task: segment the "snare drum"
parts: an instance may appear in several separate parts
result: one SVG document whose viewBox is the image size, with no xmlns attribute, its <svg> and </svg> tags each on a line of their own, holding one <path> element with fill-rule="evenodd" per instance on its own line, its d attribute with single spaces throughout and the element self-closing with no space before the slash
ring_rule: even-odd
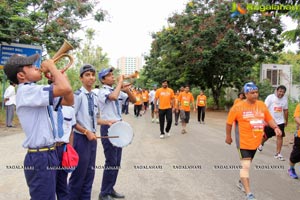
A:
<svg viewBox="0 0 300 200">
<path fill-rule="evenodd" d="M 127 146 L 132 142 L 134 134 L 133 135 L 133 130 L 129 123 L 122 121 L 120 121 L 113 124 L 112 125 L 108 130 L 108 134 L 109 138 L 108 138 L 112 144 L 112 145 L 118 147 L 122 147 L 120 148 Z"/>
</svg>

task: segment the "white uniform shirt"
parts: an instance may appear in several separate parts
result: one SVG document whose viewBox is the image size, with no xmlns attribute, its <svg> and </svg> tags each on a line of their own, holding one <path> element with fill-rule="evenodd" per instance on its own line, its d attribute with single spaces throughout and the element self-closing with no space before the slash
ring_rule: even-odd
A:
<svg viewBox="0 0 300 200">
<path fill-rule="evenodd" d="M 43 147 L 50 146 L 54 144 L 54 139 L 52 126 L 48 111 L 47 106 L 52 105 L 60 98 L 53 98 L 53 87 L 48 85 L 37 85 L 34 83 L 27 83 L 25 84 L 19 84 L 16 96 L 16 111 L 21 124 L 22 128 L 26 135 L 25 140 L 23 143 L 23 148 L 38 148 Z"/>
<path fill-rule="evenodd" d="M 265 100 L 265 104 L 267 105 L 268 109 L 270 112 L 272 116 L 277 124 L 281 124 L 285 123 L 284 113 L 285 112 L 283 111 L 288 109 L 288 101 L 286 96 L 281 97 L 283 98 L 279 98 L 274 94 L 272 94 L 268 96 L 267 97 Z"/>
<path fill-rule="evenodd" d="M 5 104 L 7 106 L 12 105 L 16 105 L 16 96 L 15 87 L 11 85 L 5 90 L 4 97 L 4 98 L 8 98 L 8 102 L 7 100 Z"/>
<path fill-rule="evenodd" d="M 60 142 L 69 143 L 69 139 L 72 129 L 76 124 L 75 113 L 74 108 L 70 106 L 62 106 L 62 112 L 64 121 L 63 122 L 63 132 L 64 134 L 60 139 L 58 135 L 55 136 L 55 140 L 56 142 Z M 53 116 L 56 129 L 57 129 L 58 125 L 57 124 L 57 112 L 53 112 Z M 58 131 L 57 132 L 58 134 Z"/>
<path fill-rule="evenodd" d="M 89 93 L 84 87 L 81 87 L 80 90 L 76 91 L 74 96 L 74 100 L 75 102 L 74 106 L 76 121 L 78 123 L 84 128 L 89 130 L 95 133 L 96 132 L 97 124 L 97 118 L 99 106 L 98 103 L 98 98 L 96 94 L 92 92 L 90 92 L 92 96 L 94 104 L 93 113 L 94 111 L 94 116 L 90 116 L 89 113 L 88 100 L 87 96 Z M 80 131 L 75 129 L 76 132 L 82 134 Z"/>
<path fill-rule="evenodd" d="M 102 85 L 104 86 L 100 89 L 98 99 L 99 100 L 100 112 L 101 119 L 108 120 L 116 120 L 120 121 L 122 119 L 121 114 L 122 113 L 121 110 L 122 104 L 128 97 L 129 96 L 125 93 L 121 91 L 120 92 L 118 99 L 117 105 L 116 102 L 117 101 L 112 101 L 108 99 L 108 96 L 112 93 L 114 89 L 111 87 L 107 85 Z"/>
</svg>

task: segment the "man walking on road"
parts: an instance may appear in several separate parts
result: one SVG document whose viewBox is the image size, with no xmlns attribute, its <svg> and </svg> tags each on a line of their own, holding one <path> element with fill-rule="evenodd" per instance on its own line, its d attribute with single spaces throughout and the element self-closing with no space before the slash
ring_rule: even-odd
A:
<svg viewBox="0 0 300 200">
<path fill-rule="evenodd" d="M 203 91 L 201 90 L 199 95 L 198 95 L 196 100 L 197 102 L 198 117 L 198 121 L 200 124 L 202 120 L 202 124 L 205 124 L 205 113 L 206 105 L 207 97 L 205 96 Z"/>
<path fill-rule="evenodd" d="M 189 122 L 190 116 L 191 103 L 192 104 L 194 112 L 196 111 L 195 105 L 194 98 L 191 92 L 189 92 L 190 90 L 189 86 L 186 86 L 184 92 L 180 93 L 180 94 L 178 98 L 180 114 L 181 119 L 182 123 L 182 132 L 180 133 L 184 134 L 188 132 L 186 130 L 186 126 Z"/>
<path fill-rule="evenodd" d="M 265 99 L 265 103 L 278 126 L 282 132 L 282 136 L 277 136 L 277 140 L 276 153 L 273 157 L 283 161 L 285 160 L 283 156 L 281 154 L 281 150 L 283 142 L 283 138 L 285 135 L 284 128 L 287 126 L 288 122 L 288 101 L 286 96 L 284 96 L 286 91 L 286 87 L 282 85 L 278 86 L 275 93 L 270 95 Z M 261 144 L 258 148 L 258 151 L 262 151 L 264 143 L 270 138 L 276 135 L 273 129 L 268 126 L 267 125 L 264 129 L 265 135 L 262 140 Z"/>
<path fill-rule="evenodd" d="M 294 112 L 294 119 L 297 125 L 297 130 L 294 136 L 294 142 L 293 149 L 290 155 L 290 166 L 288 170 L 289 176 L 294 179 L 298 179 L 298 176 L 295 170 L 295 164 L 300 162 L 300 104 L 298 104 Z"/>
<path fill-rule="evenodd" d="M 225 142 L 230 145 L 232 142 L 231 132 L 233 123 L 236 122 L 236 126 L 237 126 L 235 135 L 236 137 L 236 144 L 239 152 L 241 165 L 240 174 L 240 179 L 238 183 L 239 188 L 246 193 L 246 199 L 255 199 L 254 195 L 251 193 L 249 179 L 249 172 L 251 163 L 255 155 L 256 150 L 260 143 L 263 136 L 264 127 L 264 123 L 267 122 L 269 126 L 273 128 L 277 136 L 279 136 L 282 134 L 280 129 L 276 123 L 273 119 L 264 102 L 258 100 L 258 88 L 253 82 L 249 82 L 244 85 L 244 91 L 246 96 L 246 100 L 234 105 L 231 109 L 228 115 L 226 127 L 226 138 Z"/>
<path fill-rule="evenodd" d="M 162 87 L 158 89 L 157 90 L 155 94 L 154 104 L 155 108 L 155 112 L 158 112 L 158 107 L 157 102 L 159 99 L 159 113 L 160 133 L 160 137 L 162 140 L 165 136 L 165 132 L 170 136 L 169 132 L 172 124 L 172 109 L 176 109 L 174 107 L 174 93 L 172 89 L 170 88 L 168 88 L 168 82 L 167 80 L 163 80 L 162 83 Z M 164 129 L 165 117 L 167 121 L 167 125 L 166 127 L 164 131 Z"/>
</svg>

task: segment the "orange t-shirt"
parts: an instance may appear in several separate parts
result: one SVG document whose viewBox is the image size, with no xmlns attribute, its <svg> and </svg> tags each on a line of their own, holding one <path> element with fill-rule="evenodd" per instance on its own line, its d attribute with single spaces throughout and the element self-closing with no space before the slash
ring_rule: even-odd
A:
<svg viewBox="0 0 300 200">
<path fill-rule="evenodd" d="M 296 107 L 294 114 L 294 117 L 300 117 L 300 105 L 299 103 Z M 298 125 L 297 128 L 298 132 L 297 130 L 297 136 L 300 137 L 300 131 Z"/>
<path fill-rule="evenodd" d="M 168 88 L 159 88 L 158 90 L 157 88 L 155 95 L 155 99 L 159 99 L 159 109 L 168 109 L 172 107 L 171 103 L 174 98 L 174 93 L 172 89 Z"/>
<path fill-rule="evenodd" d="M 135 94 L 136 102 L 135 101 L 134 105 L 142 105 L 143 101 L 142 100 L 142 94 L 138 93 Z"/>
<path fill-rule="evenodd" d="M 148 102 L 149 100 L 149 95 L 148 91 L 144 91 L 143 93 L 142 91 L 142 96 L 143 102 Z"/>
<path fill-rule="evenodd" d="M 180 110 L 189 111 L 190 111 L 190 104 L 194 102 L 194 98 L 192 94 L 193 93 L 187 92 L 189 93 L 183 92 L 179 94 L 178 100 L 180 104 Z"/>
<path fill-rule="evenodd" d="M 198 95 L 197 98 L 197 106 L 201 107 L 206 106 L 206 100 L 208 98 L 204 95 Z"/>
<path fill-rule="evenodd" d="M 237 146 L 239 149 L 254 150 L 261 144 L 262 137 L 263 137 L 265 122 L 269 123 L 268 122 L 273 119 L 269 111 L 264 102 L 257 100 L 254 104 L 250 104 L 246 101 L 242 101 L 239 103 L 234 105 L 229 112 L 227 120 L 227 124 L 232 125 L 236 121 L 237 130 L 236 135 Z"/>
<path fill-rule="evenodd" d="M 234 105 L 244 100 L 241 100 L 243 99 L 238 98 L 236 100 L 235 98 L 233 105 Z"/>
</svg>

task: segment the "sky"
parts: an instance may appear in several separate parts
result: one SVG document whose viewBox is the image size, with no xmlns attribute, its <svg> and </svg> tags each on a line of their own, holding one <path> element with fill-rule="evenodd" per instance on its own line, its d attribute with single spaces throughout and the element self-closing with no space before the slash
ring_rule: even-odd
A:
<svg viewBox="0 0 300 200">
<path fill-rule="evenodd" d="M 87 27 L 95 29 L 95 45 L 102 47 L 103 51 L 107 53 L 110 60 L 110 65 L 115 66 L 116 68 L 117 59 L 124 56 L 127 57 L 135 57 L 140 56 L 143 54 L 148 54 L 150 50 L 152 39 L 151 34 L 161 30 L 163 26 L 167 26 L 167 18 L 171 16 L 176 12 L 181 12 L 183 11 L 188 0 L 100 0 L 100 7 L 108 12 L 107 20 L 103 22 L 99 23 L 92 22 L 87 24 Z M 286 23 L 286 29 L 290 29 L 296 26 L 288 18 L 284 18 L 284 22 Z M 293 45 L 289 47 L 293 50 L 298 47 Z"/>
<path fill-rule="evenodd" d="M 177 11 L 183 11 L 187 0 L 100 0 L 100 7 L 108 12 L 108 20 L 100 23 L 94 23 L 89 27 L 96 30 L 95 41 L 96 45 L 102 47 L 103 51 L 107 53 L 110 60 L 110 64 L 116 67 L 117 59 L 123 56 L 130 57 L 135 57 L 140 56 L 145 53 L 149 53 L 152 40 L 151 33 L 161 30 L 163 26 L 167 26 L 167 18 Z"/>
</svg>

